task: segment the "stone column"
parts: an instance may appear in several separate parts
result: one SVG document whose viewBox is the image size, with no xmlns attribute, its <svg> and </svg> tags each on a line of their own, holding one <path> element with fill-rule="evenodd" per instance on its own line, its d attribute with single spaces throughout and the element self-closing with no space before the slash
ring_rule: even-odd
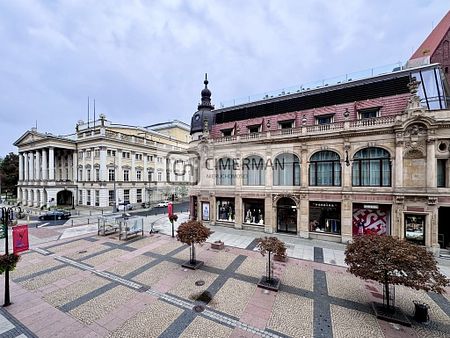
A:
<svg viewBox="0 0 450 338">
<path fill-rule="evenodd" d="M 347 151 L 348 153 L 348 159 L 350 162 L 351 158 L 352 158 L 351 153 L 350 145 L 345 143 L 344 148 L 344 157 L 342 163 L 341 161 L 342 181 L 342 185 L 345 189 L 349 189 L 351 187 L 352 183 L 352 167 L 351 162 L 346 163 L 347 155 Z"/>
<path fill-rule="evenodd" d="M 300 204 L 300 208 L 298 211 L 299 217 L 299 233 L 300 237 L 307 238 L 309 238 L 309 202 L 308 195 L 306 194 L 301 194 Z"/>
<path fill-rule="evenodd" d="M 264 231 L 267 233 L 272 233 L 276 231 L 276 224 L 273 223 L 273 215 L 272 198 L 270 194 L 269 194 L 265 196 L 264 205 L 265 209 L 264 211 L 265 215 L 264 216 Z M 243 217 L 243 211 L 240 216 Z M 272 171 L 272 168 L 268 169 Z"/>
<path fill-rule="evenodd" d="M 49 150 L 49 179 L 50 181 L 54 181 L 55 179 L 55 169 L 54 152 L 54 147 L 50 147 Z"/>
<path fill-rule="evenodd" d="M 135 164 L 135 158 L 136 154 L 135 152 L 131 152 L 131 168 L 130 177 L 130 181 L 136 181 Z M 169 177 L 171 177 L 170 175 Z"/>
<path fill-rule="evenodd" d="M 35 175 L 35 179 L 37 180 L 41 180 L 42 179 L 41 172 L 41 165 L 40 152 L 38 149 L 36 152 Z"/>
<path fill-rule="evenodd" d="M 24 180 L 27 181 L 29 180 L 29 155 L 27 151 L 25 154 L 24 152 Z"/>
<path fill-rule="evenodd" d="M 301 150 L 300 167 L 301 175 L 300 179 L 301 187 L 304 188 L 308 187 L 308 177 L 309 179 L 308 170 L 308 154 L 307 149 L 302 147 Z"/>
<path fill-rule="evenodd" d="M 396 188 L 402 188 L 403 186 L 403 142 L 398 142 L 396 143 L 395 156 L 395 161 L 393 161 L 393 163 L 392 168 L 395 179 L 394 186 Z"/>
<path fill-rule="evenodd" d="M 44 180 L 48 180 L 48 170 L 47 155 L 47 151 L 48 150 L 44 149 L 42 151 L 42 179 Z"/>
<path fill-rule="evenodd" d="M 427 173 L 427 188 L 435 188 L 437 187 L 436 172 L 436 167 L 435 146 L 435 141 L 433 140 L 427 140 L 427 159 L 426 163 Z"/>
<path fill-rule="evenodd" d="M 347 242 L 352 240 L 353 236 L 352 231 L 352 221 L 353 219 L 352 202 L 349 195 L 344 195 L 342 200 L 341 207 L 341 239 L 342 243 L 347 243 Z"/>
<path fill-rule="evenodd" d="M 75 150 L 72 154 L 72 181 L 75 182 L 77 181 L 77 169 L 78 165 L 77 160 L 77 156 L 78 156 L 76 151 Z"/>
<path fill-rule="evenodd" d="M 22 153 L 19 153 L 19 181 L 23 181 L 24 177 L 23 168 L 24 170 L 24 165 L 23 160 L 24 162 L 23 155 Z"/>
<path fill-rule="evenodd" d="M 108 178 L 107 161 L 106 159 L 107 153 L 106 147 L 101 147 L 100 150 L 100 181 L 107 181 Z"/>
<path fill-rule="evenodd" d="M 32 180 L 36 179 L 35 178 L 35 173 L 34 156 L 35 156 L 34 152 L 31 152 L 30 155 L 29 171 L 30 173 L 29 179 Z"/>
<path fill-rule="evenodd" d="M 242 199 L 240 195 L 236 194 L 235 199 L 235 228 L 240 229 L 242 229 L 243 217 L 243 206 Z"/>
</svg>

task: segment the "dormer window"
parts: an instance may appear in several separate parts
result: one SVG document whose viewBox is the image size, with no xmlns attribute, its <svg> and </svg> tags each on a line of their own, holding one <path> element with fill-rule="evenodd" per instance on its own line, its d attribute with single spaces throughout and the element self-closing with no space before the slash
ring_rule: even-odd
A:
<svg viewBox="0 0 450 338">
<path fill-rule="evenodd" d="M 367 119 L 376 118 L 380 116 L 380 109 L 378 106 L 377 108 L 373 108 L 360 110 L 358 111 L 359 117 L 359 119 Z"/>
<path fill-rule="evenodd" d="M 254 125 L 250 126 L 247 126 L 248 131 L 250 134 L 255 133 L 259 133 L 261 130 L 261 125 Z"/>
<path fill-rule="evenodd" d="M 222 134 L 223 137 L 232 136 L 233 134 L 234 129 L 232 128 L 228 128 L 230 129 L 225 129 L 221 130 Z"/>
<path fill-rule="evenodd" d="M 317 116 L 315 117 L 317 126 L 318 125 L 323 125 L 330 124 L 334 122 L 334 115 L 324 115 L 320 116 Z"/>
<path fill-rule="evenodd" d="M 288 120 L 284 121 L 280 121 L 278 122 L 279 124 L 279 129 L 290 129 L 294 128 L 294 120 Z"/>
</svg>

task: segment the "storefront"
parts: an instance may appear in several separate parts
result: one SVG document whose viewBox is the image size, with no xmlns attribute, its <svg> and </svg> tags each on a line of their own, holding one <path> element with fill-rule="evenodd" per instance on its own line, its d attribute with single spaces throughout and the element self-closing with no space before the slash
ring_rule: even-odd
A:
<svg viewBox="0 0 450 338">
<path fill-rule="evenodd" d="M 341 203 L 337 202 L 310 202 L 309 207 L 309 222 L 310 232 L 323 233 L 335 235 L 341 235 Z"/>
<path fill-rule="evenodd" d="M 278 200 L 277 207 L 277 232 L 297 233 L 297 207 L 295 201 L 287 197 L 285 197 Z"/>
<path fill-rule="evenodd" d="M 405 214 L 405 239 L 419 245 L 425 245 L 425 227 L 426 229 L 425 215 L 411 214 Z"/>
<path fill-rule="evenodd" d="M 354 203 L 353 206 L 352 229 L 353 236 L 356 236 L 364 234 L 377 234 L 379 235 L 390 234 L 391 216 L 391 205 L 369 204 L 362 204 Z"/>
<path fill-rule="evenodd" d="M 246 224 L 260 226 L 264 226 L 264 199 L 243 199 L 243 223 Z"/>
<path fill-rule="evenodd" d="M 216 220 L 222 222 L 235 222 L 235 199 L 233 198 L 223 198 L 217 197 L 216 200 Z"/>
</svg>

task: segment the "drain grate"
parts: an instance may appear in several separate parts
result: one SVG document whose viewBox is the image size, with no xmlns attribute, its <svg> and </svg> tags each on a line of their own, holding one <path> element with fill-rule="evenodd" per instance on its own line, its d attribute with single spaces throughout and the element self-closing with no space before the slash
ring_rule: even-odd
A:
<svg viewBox="0 0 450 338">
<path fill-rule="evenodd" d="M 193 308 L 194 311 L 198 313 L 203 312 L 205 309 L 206 308 L 202 305 L 195 305 Z"/>
<path fill-rule="evenodd" d="M 201 280 L 197 280 L 195 283 L 196 286 L 203 286 L 205 283 L 205 281 Z"/>
<path fill-rule="evenodd" d="M 81 251 L 77 252 L 80 254 L 87 253 L 87 250 L 83 250 Z"/>
</svg>

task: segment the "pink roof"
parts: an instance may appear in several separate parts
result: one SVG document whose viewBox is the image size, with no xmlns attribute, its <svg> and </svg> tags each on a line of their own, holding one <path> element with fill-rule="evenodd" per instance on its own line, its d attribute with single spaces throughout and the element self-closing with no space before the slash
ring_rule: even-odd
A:
<svg viewBox="0 0 450 338">
<path fill-rule="evenodd" d="M 432 56 L 436 50 L 446 34 L 450 28 L 450 12 L 449 10 L 445 16 L 433 30 L 424 41 L 411 57 L 410 60 L 421 57 L 426 56 Z"/>
</svg>

